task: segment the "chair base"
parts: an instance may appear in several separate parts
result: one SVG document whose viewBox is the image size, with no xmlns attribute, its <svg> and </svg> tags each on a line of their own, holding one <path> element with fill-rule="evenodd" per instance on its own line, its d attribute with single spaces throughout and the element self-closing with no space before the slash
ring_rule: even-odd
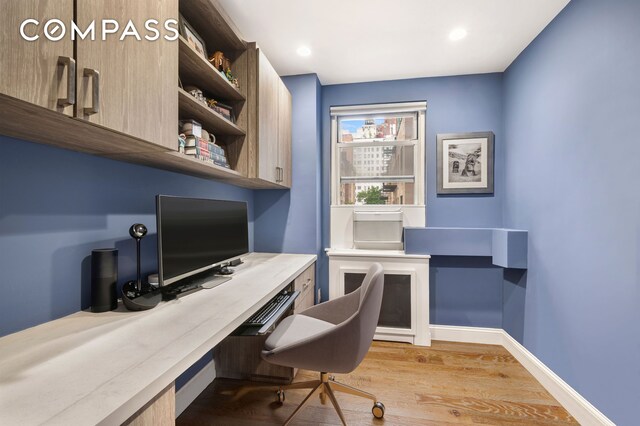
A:
<svg viewBox="0 0 640 426">
<path fill-rule="evenodd" d="M 384 416 L 385 406 L 372 394 L 339 382 L 336 382 L 334 378 L 327 373 L 322 372 L 319 380 L 292 383 L 288 385 L 252 387 L 243 387 L 235 395 L 234 400 L 238 399 L 249 392 L 257 390 L 268 390 L 277 391 L 279 402 L 284 402 L 284 391 L 294 389 L 312 389 L 311 391 L 283 424 L 288 425 L 307 403 L 313 395 L 319 392 L 321 403 L 325 404 L 328 397 L 342 422 L 342 424 L 346 426 L 346 421 L 343 413 L 335 396 L 334 391 L 342 392 L 372 400 L 374 403 L 372 410 L 373 415 L 377 418 L 381 418 Z"/>
</svg>

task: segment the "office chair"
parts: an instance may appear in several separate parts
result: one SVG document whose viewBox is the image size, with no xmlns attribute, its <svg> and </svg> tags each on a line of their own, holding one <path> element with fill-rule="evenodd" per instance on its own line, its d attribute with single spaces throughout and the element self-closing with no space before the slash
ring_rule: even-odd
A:
<svg viewBox="0 0 640 426">
<path fill-rule="evenodd" d="M 349 294 L 311 307 L 300 313 L 285 318 L 267 339 L 261 355 L 264 360 L 272 364 L 321 372 L 319 380 L 294 383 L 286 385 L 263 388 L 277 390 L 278 400 L 284 403 L 284 389 L 313 389 L 284 423 L 288 425 L 315 393 L 319 391 L 322 403 L 328 397 L 344 425 L 346 421 L 334 393 L 338 391 L 370 399 L 374 402 L 372 413 L 377 418 L 383 418 L 385 407 L 374 395 L 335 381 L 328 373 L 350 373 L 360 364 L 370 347 L 377 325 L 381 307 L 383 291 L 383 269 L 379 263 L 375 263 L 369 269 L 360 288 Z M 245 389 L 242 394 L 255 389 Z"/>
</svg>

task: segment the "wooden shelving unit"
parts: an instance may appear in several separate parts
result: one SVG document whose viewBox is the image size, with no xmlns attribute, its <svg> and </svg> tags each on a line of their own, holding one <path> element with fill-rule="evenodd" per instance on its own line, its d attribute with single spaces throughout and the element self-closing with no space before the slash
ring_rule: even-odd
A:
<svg viewBox="0 0 640 426">
<path fill-rule="evenodd" d="M 203 128 L 214 133 L 217 136 L 222 135 L 245 136 L 245 131 L 223 116 L 207 106 L 201 103 L 188 93 L 179 87 L 178 92 L 179 114 L 181 119 L 194 119 L 202 124 Z"/>
<path fill-rule="evenodd" d="M 236 87 L 232 85 L 224 75 L 216 69 L 194 49 L 190 46 L 184 38 L 180 36 L 178 41 L 179 45 L 179 72 L 182 80 L 190 85 L 194 85 L 204 90 L 217 95 L 221 101 L 244 101 L 245 97 Z"/>
<path fill-rule="evenodd" d="M 239 82 L 239 88 L 232 85 L 223 73 L 219 72 L 204 56 L 200 54 L 181 36 L 178 41 L 179 55 L 179 76 L 182 87 L 193 86 L 201 89 L 206 97 L 225 103 L 233 109 L 234 118 L 233 122 L 204 104 L 199 102 L 182 88 L 178 88 L 178 106 L 180 120 L 193 119 L 199 122 L 203 128 L 216 137 L 216 143 L 224 147 L 231 169 L 227 169 L 174 152 L 160 158 L 160 162 L 184 173 L 212 179 L 221 179 L 239 186 L 255 188 L 250 170 L 250 151 L 247 136 L 249 129 L 248 86 L 249 82 L 247 58 L 247 44 L 220 9 L 216 0 L 179 0 L 179 12 L 204 41 L 208 55 L 220 50 L 231 62 L 231 71 Z"/>
<path fill-rule="evenodd" d="M 57 107 L 53 98 L 34 94 L 33 80 L 47 93 L 57 93 L 61 87 L 59 79 L 49 78 L 60 71 L 56 60 L 62 55 L 74 57 L 73 48 L 59 50 L 38 59 L 30 69 L 38 71 L 19 81 L 24 87 L 0 86 L 0 115 L 7 119 L 0 120 L 0 134 L 68 149 L 216 180 L 248 188 L 283 188 L 258 177 L 258 121 L 255 46 L 244 41 L 233 24 L 219 7 L 218 0 L 177 0 L 180 14 L 204 40 L 209 54 L 220 50 L 231 62 L 231 69 L 240 84 L 235 87 L 182 37 L 174 42 L 160 42 L 146 53 L 139 43 L 132 47 L 119 42 L 105 46 L 102 53 L 83 47 L 97 56 L 102 75 L 113 77 L 103 79 L 100 114 L 75 116 L 71 108 Z M 216 136 L 216 143 L 224 147 L 231 170 L 178 153 L 178 119 L 193 119 L 201 123 L 203 128 Z M 207 96 L 231 106 L 235 115 L 233 122 L 197 100 L 179 86 L 179 80 L 184 86 L 191 85 L 200 88 Z M 175 2 L 148 2 L 139 10 L 133 7 L 112 9 L 125 16 L 145 10 L 144 17 L 161 5 L 167 17 L 176 18 Z M 118 71 L 124 66 L 118 61 L 127 55 L 140 59 L 126 76 Z M 123 102 L 123 96 L 134 88 L 136 93 L 143 85 L 144 93 L 163 96 L 128 96 L 135 101 Z M 28 52 L 36 44 L 20 44 L 20 53 Z M 40 19 L 44 19 L 51 12 L 42 8 Z M 25 73 L 21 68 L 9 67 L 10 72 Z M 77 106 L 90 104 L 77 98 Z M 144 79 L 131 77 L 137 73 L 144 75 Z M 56 44 L 57 49 L 64 47 L 62 42 Z M 84 87 L 79 93 L 87 95 Z M 271 149 L 265 144 L 263 152 Z M 3 39 L 2 43 L 14 43 Z M 141 132 L 143 126 L 149 131 Z"/>
</svg>

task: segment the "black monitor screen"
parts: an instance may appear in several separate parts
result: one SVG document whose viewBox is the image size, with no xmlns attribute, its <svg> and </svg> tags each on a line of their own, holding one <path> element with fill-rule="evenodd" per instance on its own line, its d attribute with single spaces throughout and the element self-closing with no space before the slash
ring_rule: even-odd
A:
<svg viewBox="0 0 640 426">
<path fill-rule="evenodd" d="M 157 195 L 156 207 L 158 239 L 159 275 L 161 285 L 166 285 L 249 252 L 247 204 L 243 202 L 187 198 Z"/>
</svg>

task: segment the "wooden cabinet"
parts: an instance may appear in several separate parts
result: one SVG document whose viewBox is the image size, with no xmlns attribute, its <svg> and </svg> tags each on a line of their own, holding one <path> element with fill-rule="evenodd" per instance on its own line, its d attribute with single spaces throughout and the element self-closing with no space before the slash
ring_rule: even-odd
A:
<svg viewBox="0 0 640 426">
<path fill-rule="evenodd" d="M 292 184 L 292 157 L 291 153 L 292 147 L 292 99 L 290 93 L 281 79 L 279 79 L 278 104 L 278 165 L 280 168 L 280 184 L 286 187 L 290 188 Z"/>
<path fill-rule="evenodd" d="M 256 159 L 254 169 L 250 176 L 258 179 L 269 187 L 290 187 L 291 183 L 291 114 L 292 110 L 290 93 L 262 51 L 253 44 L 249 44 L 249 75 L 250 95 L 249 100 L 252 104 L 253 110 L 249 117 L 249 142 L 254 149 Z"/>
<path fill-rule="evenodd" d="M 261 352 L 270 333 L 266 334 L 250 336 L 246 335 L 230 335 L 214 348 L 214 357 L 216 369 L 216 377 L 279 383 L 289 383 L 296 375 L 298 369 L 270 364 L 262 359 Z M 314 304 L 315 268 L 315 262 L 294 279 L 293 283 L 289 284 L 288 290 L 294 290 L 302 292 L 294 302 L 292 313 L 298 313 Z"/>
<path fill-rule="evenodd" d="M 160 145 L 177 151 L 178 109 L 176 90 L 178 82 L 178 41 L 166 41 L 162 36 L 158 40 L 150 41 L 143 37 L 139 40 L 130 36 L 123 40 L 115 33 L 102 40 L 100 36 L 93 40 L 77 40 L 76 52 L 77 66 L 77 97 L 76 118 Z M 178 19 L 178 0 L 155 1 L 99 0 L 83 0 L 77 2 L 77 24 L 84 29 L 97 18 L 107 17 L 125 25 L 130 19 L 140 31 L 144 31 L 145 23 L 150 18 L 160 22 L 159 30 L 166 19 Z"/>
<path fill-rule="evenodd" d="M 313 264 L 295 279 L 294 284 L 294 289 L 301 292 L 295 301 L 294 309 L 294 313 L 299 313 L 308 308 L 314 305 L 315 298 L 314 294 L 315 282 L 315 264 Z"/>
<path fill-rule="evenodd" d="M 3 12 L 0 18 L 0 45 L 3 55 L 0 65 L 0 134 L 59 147 L 227 182 L 254 189 L 291 187 L 291 95 L 265 55 L 252 43 L 246 43 L 212 0 L 180 0 L 146 1 L 108 0 L 0 0 Z M 224 148 L 229 168 L 178 153 L 178 119 L 195 119 L 216 136 L 216 142 Z M 231 68 L 240 85 L 236 87 L 181 36 L 175 41 L 164 40 L 164 23 L 169 19 L 177 19 L 181 15 L 199 32 L 210 51 L 221 50 L 232 61 Z M 198 101 L 186 91 L 179 88 L 179 80 L 185 87 L 191 85 L 201 88 L 211 98 L 231 106 L 234 118 L 230 119 Z M 58 42 L 45 38 L 45 28 L 53 18 L 65 24 L 65 34 Z M 160 37 L 153 41 L 146 39 L 148 21 L 156 19 Z M 34 19 L 25 26 L 25 34 L 39 38 L 30 42 L 20 36 L 20 25 L 27 19 Z M 71 36 L 71 22 L 75 23 L 83 35 Z M 135 27 L 139 37 L 132 36 L 129 21 Z M 103 35 L 103 26 L 114 31 Z M 93 35 L 85 30 L 94 27 Z"/>
<path fill-rule="evenodd" d="M 43 27 L 46 21 L 54 17 L 68 24 L 73 19 L 74 7 L 74 0 L 2 0 L 0 3 L 2 11 L 0 18 L 0 49 L 2 56 L 0 63 L 0 93 L 55 111 L 69 115 L 73 115 L 75 66 L 73 44 L 69 36 L 57 41 L 48 40 L 43 34 Z M 25 35 L 39 37 L 36 41 L 27 41 L 20 36 L 20 26 L 27 19 L 35 19 L 40 24 L 28 23 L 24 28 Z"/>
<path fill-rule="evenodd" d="M 178 45 L 161 37 L 155 41 L 145 40 L 145 22 L 149 19 L 157 19 L 161 28 L 166 19 L 178 17 L 178 0 L 168 0 L 160 2 L 132 2 L 124 0 L 27 0 L 21 1 L 1 0 L 3 13 L 0 19 L 0 48 L 4 57 L 0 62 L 0 108 L 3 118 L 0 128 L 1 134 L 99 155 L 147 152 L 162 152 L 177 148 L 177 100 L 176 96 Z M 117 21 L 119 30 L 102 41 L 102 18 Z M 119 40 L 130 18 L 141 36 L 141 41 L 132 36 Z M 94 34 L 72 39 L 72 21 L 83 31 L 93 22 Z M 23 29 L 27 36 L 39 36 L 36 41 L 27 41 L 20 36 L 20 25 L 27 19 L 31 19 Z M 60 41 L 51 41 L 45 35 L 47 28 L 49 34 L 61 35 Z M 78 120 L 71 120 L 55 113 L 62 113 Z"/>
<path fill-rule="evenodd" d="M 257 101 L 257 115 L 258 161 L 258 177 L 267 181 L 275 183 L 279 181 L 279 176 L 278 163 L 279 159 L 278 152 L 278 116 L 279 76 L 271 65 L 262 51 L 257 50 L 258 57 L 257 78 L 258 82 Z"/>
</svg>

